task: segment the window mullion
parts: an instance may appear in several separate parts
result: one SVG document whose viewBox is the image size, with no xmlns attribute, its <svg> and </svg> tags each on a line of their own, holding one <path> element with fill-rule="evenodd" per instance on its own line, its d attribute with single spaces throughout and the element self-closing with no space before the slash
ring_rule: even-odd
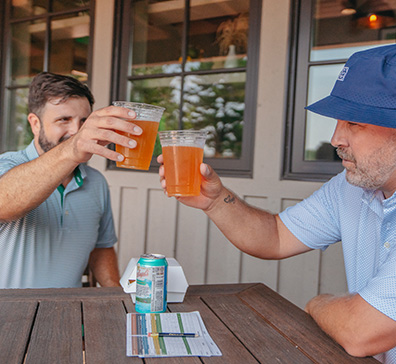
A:
<svg viewBox="0 0 396 364">
<path fill-rule="evenodd" d="M 190 24 L 190 0 L 185 0 L 184 17 L 184 22 L 182 38 L 182 45 L 181 49 L 182 53 L 182 69 L 180 83 L 180 95 L 179 118 L 179 129 L 183 129 L 183 114 L 184 92 L 185 68 L 186 63 L 187 59 L 188 37 L 189 28 Z"/>
</svg>

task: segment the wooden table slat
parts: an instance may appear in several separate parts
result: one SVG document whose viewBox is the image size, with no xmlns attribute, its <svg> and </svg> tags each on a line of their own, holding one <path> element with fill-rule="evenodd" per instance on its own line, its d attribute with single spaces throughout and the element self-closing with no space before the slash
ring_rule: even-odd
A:
<svg viewBox="0 0 396 364">
<path fill-rule="evenodd" d="M 241 293 L 247 290 L 256 286 L 262 285 L 258 283 L 245 283 L 243 284 L 217 284 L 195 285 L 189 286 L 186 295 L 190 296 L 195 295 L 193 296 L 211 295 L 215 294 L 216 295 L 233 295 Z"/>
<path fill-rule="evenodd" d="M 40 289 L 0 289 L 0 301 L 29 301 L 34 300 L 43 301 L 47 300 L 54 301 L 83 300 L 94 299 L 101 299 L 105 298 L 104 295 L 111 299 L 124 299 L 130 295 L 124 293 L 121 287 L 87 287 L 85 288 L 62 288 Z"/>
<path fill-rule="evenodd" d="M 0 363 L 22 363 L 24 359 L 26 348 L 28 343 L 32 325 L 35 315 L 37 306 L 37 302 L 24 302 L 20 303 L 10 302 L 0 302 Z"/>
<path fill-rule="evenodd" d="M 142 363 L 142 359 L 126 357 L 126 312 L 122 301 L 118 300 L 103 300 L 91 300 L 83 301 L 83 315 L 85 343 L 85 356 L 86 364 L 131 363 Z"/>
<path fill-rule="evenodd" d="M 82 336 L 81 307 L 80 303 L 76 301 L 72 302 L 67 301 L 62 303 L 58 301 L 54 302 L 47 301 L 40 303 L 34 325 L 29 346 L 27 351 L 26 364 L 51 364 L 55 363 L 60 364 L 67 364 L 82 363 Z"/>
<path fill-rule="evenodd" d="M 330 364 L 345 362 L 345 356 L 348 356 L 348 364 L 361 363 L 379 363 L 373 358 L 357 358 L 348 355 L 342 347 L 325 334 L 308 314 L 267 287 L 263 285 L 249 288 L 238 295 L 243 301 L 251 307 L 293 342 L 303 350 L 306 354 L 317 362 L 323 364 Z M 300 323 L 297 326 L 296 322 Z"/>
<path fill-rule="evenodd" d="M 235 335 L 239 338 L 250 351 L 254 353 L 259 362 L 294 364 L 312 364 L 312 361 L 306 356 L 293 344 L 272 327 L 259 315 L 252 311 L 236 296 L 204 296 L 203 300 Z"/>
</svg>

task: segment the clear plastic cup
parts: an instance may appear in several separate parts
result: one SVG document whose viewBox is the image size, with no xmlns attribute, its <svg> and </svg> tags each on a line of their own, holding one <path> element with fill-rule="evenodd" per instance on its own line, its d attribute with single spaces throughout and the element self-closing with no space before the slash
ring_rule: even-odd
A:
<svg viewBox="0 0 396 364">
<path fill-rule="evenodd" d="M 196 196 L 200 195 L 201 177 L 199 167 L 203 160 L 203 150 L 207 135 L 207 131 L 201 130 L 174 130 L 170 131 L 160 131 L 159 134 L 163 154 L 166 184 L 166 189 L 168 196 Z"/>
<path fill-rule="evenodd" d="M 121 162 L 116 162 L 117 167 L 127 168 L 131 169 L 148 170 L 150 166 L 158 129 L 159 123 L 165 108 L 148 104 L 123 101 L 114 101 L 111 105 L 124 107 L 135 111 L 136 117 L 132 122 L 142 128 L 143 132 L 141 135 L 133 135 L 128 133 L 118 132 L 137 141 L 137 146 L 134 148 L 129 148 L 116 144 L 116 151 L 124 156 L 124 160 Z"/>
</svg>

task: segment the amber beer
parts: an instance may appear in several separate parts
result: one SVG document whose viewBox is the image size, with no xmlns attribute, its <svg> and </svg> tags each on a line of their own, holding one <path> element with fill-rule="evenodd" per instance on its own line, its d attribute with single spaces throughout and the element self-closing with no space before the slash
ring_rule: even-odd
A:
<svg viewBox="0 0 396 364">
<path fill-rule="evenodd" d="M 201 176 L 199 172 L 199 167 L 203 160 L 203 149 L 198 147 L 180 146 L 168 146 L 163 148 L 163 155 L 166 166 L 165 170 L 166 176 L 167 192 L 168 196 L 198 196 L 200 192 Z M 181 165 L 181 169 L 177 167 Z"/>
<path fill-rule="evenodd" d="M 199 167 L 203 160 L 203 150 L 207 134 L 207 131 L 193 130 L 175 130 L 173 131 L 163 131 L 159 132 L 163 155 L 165 172 L 166 185 L 166 189 L 168 196 L 198 196 L 200 193 L 201 177 Z"/>
<path fill-rule="evenodd" d="M 116 162 L 117 167 L 128 168 L 133 169 L 148 170 L 150 166 L 160 120 L 165 109 L 162 107 L 141 103 L 128 102 L 124 101 L 115 101 L 112 105 L 128 108 L 135 111 L 136 115 L 136 118 L 130 121 L 142 128 L 143 132 L 140 136 L 122 132 L 119 133 L 137 141 L 137 146 L 134 148 L 129 148 L 116 144 L 116 151 L 124 156 L 124 160 L 120 162 Z"/>
<path fill-rule="evenodd" d="M 150 166 L 158 129 L 159 122 L 156 122 L 144 120 L 134 120 L 133 122 L 137 125 L 142 128 L 143 132 L 142 135 L 138 137 L 128 133 L 120 133 L 129 137 L 137 140 L 137 146 L 132 149 L 116 144 L 116 151 L 124 156 L 124 160 L 121 162 L 116 162 L 117 167 L 129 168 L 134 169 L 148 170 Z"/>
</svg>

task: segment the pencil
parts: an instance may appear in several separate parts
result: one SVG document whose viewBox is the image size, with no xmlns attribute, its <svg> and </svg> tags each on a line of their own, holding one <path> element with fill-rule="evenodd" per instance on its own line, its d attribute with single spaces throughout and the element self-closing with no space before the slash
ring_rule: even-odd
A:
<svg viewBox="0 0 396 364">
<path fill-rule="evenodd" d="M 197 337 L 200 335 L 197 333 L 174 333 L 164 332 L 161 332 L 157 333 L 148 333 L 148 336 L 151 337 L 190 337 Z"/>
</svg>

